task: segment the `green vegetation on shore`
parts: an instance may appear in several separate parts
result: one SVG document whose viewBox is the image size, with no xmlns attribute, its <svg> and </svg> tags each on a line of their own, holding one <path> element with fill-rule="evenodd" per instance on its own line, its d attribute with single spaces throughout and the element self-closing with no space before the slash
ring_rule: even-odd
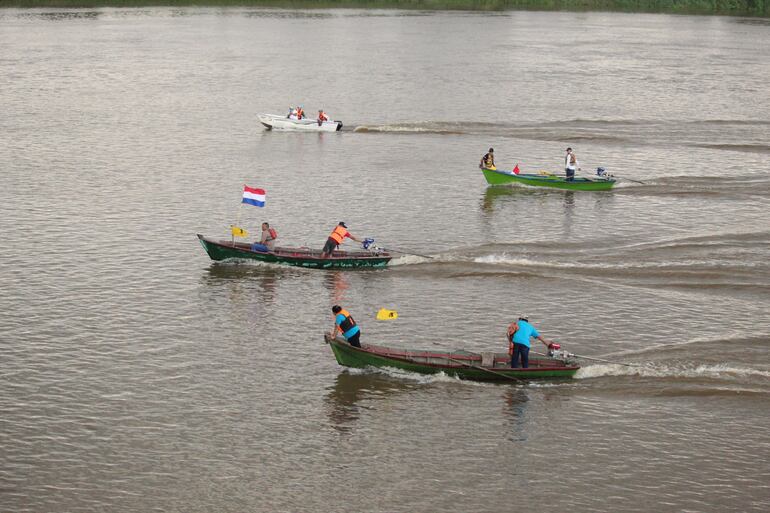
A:
<svg viewBox="0 0 770 513">
<path fill-rule="evenodd" d="M 357 0 L 135 0 L 0 0 L 0 7 L 17 8 L 51 7 L 56 8 L 94 8 L 98 7 L 199 6 L 224 7 L 228 6 L 253 7 L 314 8 L 383 8 L 437 10 L 477 10 L 482 11 L 529 10 L 607 11 L 694 14 L 714 14 L 770 17 L 770 0 Z"/>
</svg>

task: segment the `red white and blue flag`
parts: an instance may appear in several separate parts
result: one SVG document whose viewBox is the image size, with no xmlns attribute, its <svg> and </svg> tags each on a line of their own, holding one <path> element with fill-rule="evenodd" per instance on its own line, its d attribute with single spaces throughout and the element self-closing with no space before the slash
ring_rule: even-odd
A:
<svg viewBox="0 0 770 513">
<path fill-rule="evenodd" d="M 244 186 L 242 203 L 244 203 L 259 207 L 264 207 L 265 203 L 266 195 L 265 190 L 257 188 L 253 188 L 246 186 Z"/>
</svg>

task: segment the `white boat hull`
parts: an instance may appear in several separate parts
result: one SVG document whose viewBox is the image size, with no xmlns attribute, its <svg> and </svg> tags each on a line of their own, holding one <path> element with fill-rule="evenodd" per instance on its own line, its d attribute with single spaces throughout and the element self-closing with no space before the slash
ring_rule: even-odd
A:
<svg viewBox="0 0 770 513">
<path fill-rule="evenodd" d="M 311 119 L 304 119 L 300 120 L 292 119 L 283 116 L 268 114 L 259 114 L 258 119 L 267 129 L 305 131 L 326 132 L 333 132 L 341 130 L 342 126 L 342 122 L 329 120 L 325 121 L 320 124 L 315 120 Z"/>
</svg>

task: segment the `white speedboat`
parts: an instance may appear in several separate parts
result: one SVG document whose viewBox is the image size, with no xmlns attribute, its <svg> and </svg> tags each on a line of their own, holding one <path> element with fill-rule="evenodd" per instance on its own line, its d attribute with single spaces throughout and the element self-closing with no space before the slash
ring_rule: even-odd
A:
<svg viewBox="0 0 770 513">
<path fill-rule="evenodd" d="M 341 130 L 343 123 L 340 121 L 327 120 L 319 124 L 317 120 L 305 118 L 300 120 L 279 115 L 267 114 L 259 114 L 258 119 L 267 129 L 309 131 L 333 132 Z"/>
</svg>

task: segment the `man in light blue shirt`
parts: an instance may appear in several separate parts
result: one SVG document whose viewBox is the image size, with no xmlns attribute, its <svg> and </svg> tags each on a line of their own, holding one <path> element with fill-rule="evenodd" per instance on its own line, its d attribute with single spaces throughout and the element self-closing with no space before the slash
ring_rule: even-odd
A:
<svg viewBox="0 0 770 513">
<path fill-rule="evenodd" d="M 539 340 L 547 346 L 553 343 L 544 339 L 535 328 L 534 326 L 529 323 L 527 316 L 520 316 L 518 321 L 511 323 L 508 328 L 509 354 L 511 354 L 511 368 L 519 368 L 519 361 L 520 359 L 522 368 L 528 368 L 528 356 L 530 349 L 530 338 L 535 338 Z"/>
</svg>

